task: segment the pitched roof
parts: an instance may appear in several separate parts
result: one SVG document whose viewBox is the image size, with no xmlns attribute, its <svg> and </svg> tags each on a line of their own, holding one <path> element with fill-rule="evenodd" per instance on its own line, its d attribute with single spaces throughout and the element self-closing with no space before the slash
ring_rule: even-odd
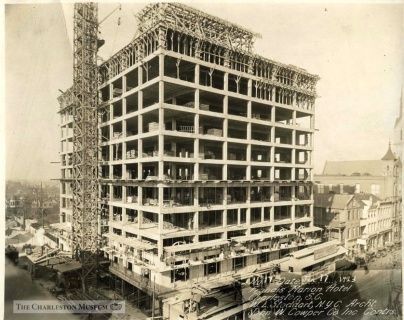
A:
<svg viewBox="0 0 404 320">
<path fill-rule="evenodd" d="M 342 175 L 349 176 L 357 174 L 363 175 L 382 176 L 384 171 L 384 164 L 382 160 L 359 160 L 355 161 L 326 161 L 323 172 L 323 175 Z"/>
<path fill-rule="evenodd" d="M 382 200 L 378 197 L 370 193 L 358 193 L 354 195 L 354 198 L 358 201 L 362 202 L 365 206 L 370 206 L 368 207 L 372 208 L 376 207 L 378 202 Z"/>
<path fill-rule="evenodd" d="M 388 149 L 386 153 L 382 158 L 382 160 L 395 160 L 395 156 L 391 149 L 391 145 L 389 142 L 389 146 Z"/>
<path fill-rule="evenodd" d="M 344 209 L 351 200 L 353 199 L 354 195 L 344 194 L 315 194 L 314 197 L 314 202 L 316 207 L 330 208 L 337 209 Z"/>
<path fill-rule="evenodd" d="M 360 201 L 367 200 L 371 200 L 374 204 L 374 202 L 381 201 L 381 199 L 373 194 L 369 193 L 357 193 L 355 194 L 354 195 L 355 199 L 359 200 Z"/>
</svg>

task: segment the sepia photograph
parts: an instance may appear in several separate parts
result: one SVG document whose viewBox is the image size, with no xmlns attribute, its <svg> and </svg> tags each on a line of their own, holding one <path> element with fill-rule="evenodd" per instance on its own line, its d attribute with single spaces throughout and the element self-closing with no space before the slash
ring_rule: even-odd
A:
<svg viewBox="0 0 404 320">
<path fill-rule="evenodd" d="M 204 1 L 44 2 L 8 0 L 2 3 L 4 40 L 2 126 L 3 140 L 3 242 L 2 267 L 3 320 L 63 319 L 170 320 L 402 320 L 402 167 L 403 145 L 404 3 L 400 1 Z"/>
</svg>

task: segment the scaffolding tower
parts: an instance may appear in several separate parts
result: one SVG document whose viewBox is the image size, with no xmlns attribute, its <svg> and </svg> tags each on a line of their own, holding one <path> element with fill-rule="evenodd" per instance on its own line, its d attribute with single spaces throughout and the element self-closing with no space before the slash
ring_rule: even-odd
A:
<svg viewBox="0 0 404 320">
<path fill-rule="evenodd" d="M 73 107 L 73 198 L 73 249 L 82 266 L 81 282 L 83 291 L 87 291 L 91 287 L 95 285 L 96 277 L 98 251 L 99 247 L 98 242 L 98 159 L 97 107 L 98 98 L 97 89 L 98 84 L 97 69 L 97 58 L 98 10 L 97 3 L 74 3 L 73 80 L 73 92 L 75 99 Z"/>
</svg>

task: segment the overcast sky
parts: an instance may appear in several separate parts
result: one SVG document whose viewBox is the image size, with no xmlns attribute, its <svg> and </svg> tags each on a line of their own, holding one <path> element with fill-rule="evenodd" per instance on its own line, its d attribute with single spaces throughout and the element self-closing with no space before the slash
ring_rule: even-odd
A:
<svg viewBox="0 0 404 320">
<path fill-rule="evenodd" d="M 386 151 L 388 143 L 399 108 L 403 72 L 402 57 L 402 33 L 403 13 L 401 4 L 320 4 L 240 3 L 192 2 L 192 6 L 248 28 L 263 35 L 256 42 L 255 51 L 264 56 L 284 63 L 296 65 L 322 77 L 317 86 L 318 97 L 316 105 L 316 126 L 314 163 L 316 172 L 322 171 L 325 160 L 380 159 Z M 58 102 L 59 89 L 66 90 L 72 83 L 72 19 L 73 7 L 69 4 L 38 4 L 34 5 L 6 5 L 6 179 L 49 179 L 59 177 L 58 165 L 49 162 L 59 160 Z M 134 14 L 144 7 L 143 3 L 124 3 L 121 11 L 116 13 L 101 25 L 101 35 L 107 41 L 98 54 L 106 59 L 132 39 L 136 31 Z M 115 8 L 116 4 L 99 4 L 99 14 L 100 20 Z"/>
</svg>

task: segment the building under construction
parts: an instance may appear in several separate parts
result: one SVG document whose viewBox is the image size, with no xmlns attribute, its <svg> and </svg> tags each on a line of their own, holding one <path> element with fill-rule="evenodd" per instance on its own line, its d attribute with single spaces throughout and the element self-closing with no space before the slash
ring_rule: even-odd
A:
<svg viewBox="0 0 404 320">
<path fill-rule="evenodd" d="M 98 213 L 99 248 L 110 261 L 109 271 L 118 283 L 123 297 L 152 309 L 152 314 L 168 319 L 179 319 L 187 314 L 188 319 L 240 319 L 245 316 L 249 301 L 245 296 L 241 302 L 233 292 L 239 287 L 259 280 L 270 286 L 272 277 L 284 269 L 309 281 L 325 272 L 333 272 L 333 262 L 345 253 L 334 244 L 321 244 L 321 229 L 313 226 L 312 159 L 317 76 L 297 67 L 280 63 L 257 55 L 253 50 L 254 41 L 258 35 L 242 27 L 181 4 L 171 3 L 156 3 L 148 6 L 138 14 L 138 33 L 134 40 L 98 67 L 98 187 Z M 59 245 L 63 251 L 74 251 L 72 229 L 75 222 L 73 211 L 74 167 L 79 158 L 73 154 L 75 117 L 65 98 L 61 100 L 61 209 Z M 289 265 L 289 260 L 301 267 Z"/>
</svg>

